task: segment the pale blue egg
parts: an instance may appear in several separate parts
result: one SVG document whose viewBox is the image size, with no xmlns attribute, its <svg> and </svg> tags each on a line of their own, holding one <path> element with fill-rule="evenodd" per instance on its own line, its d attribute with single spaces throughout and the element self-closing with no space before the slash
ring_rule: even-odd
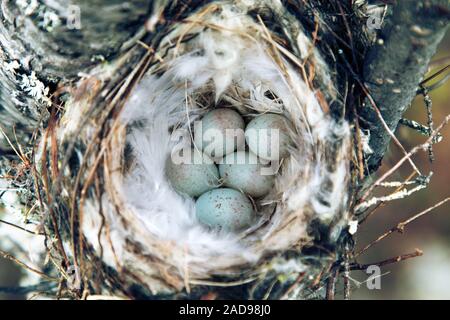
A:
<svg viewBox="0 0 450 320">
<path fill-rule="evenodd" d="M 284 116 L 276 114 L 268 114 L 263 114 L 253 119 L 247 126 L 245 133 L 245 138 L 248 145 L 249 149 L 259 157 L 263 159 L 272 160 L 280 160 L 289 155 L 289 147 L 292 143 L 289 133 L 292 129 L 291 123 Z"/>
<path fill-rule="evenodd" d="M 196 216 L 201 223 L 216 230 L 223 230 L 229 232 L 235 232 L 250 226 L 252 224 L 254 217 L 254 211 L 251 201 L 242 193 L 236 190 L 229 188 L 219 188 L 207 192 L 199 197 L 196 203 Z"/>
<path fill-rule="evenodd" d="M 267 165 L 263 165 L 258 157 L 251 152 L 242 151 L 238 151 L 234 153 L 226 155 L 219 165 L 219 172 L 224 186 L 230 187 L 241 191 L 253 197 L 257 198 L 266 195 L 272 189 L 274 182 L 274 174 Z"/>
<path fill-rule="evenodd" d="M 194 141 L 196 146 L 206 154 L 214 158 L 221 157 L 238 149 L 242 149 L 245 144 L 245 138 L 244 133 L 245 123 L 242 117 L 235 111 L 229 108 L 218 108 L 209 112 L 199 121 L 195 123 L 194 132 Z"/>
<path fill-rule="evenodd" d="M 217 166 L 214 163 L 208 156 L 194 149 L 189 149 L 188 156 L 183 159 L 175 158 L 173 155 L 166 160 L 166 174 L 173 188 L 180 193 L 186 194 L 193 197 L 197 197 L 206 192 L 214 188 L 219 186 L 219 175 Z"/>
</svg>

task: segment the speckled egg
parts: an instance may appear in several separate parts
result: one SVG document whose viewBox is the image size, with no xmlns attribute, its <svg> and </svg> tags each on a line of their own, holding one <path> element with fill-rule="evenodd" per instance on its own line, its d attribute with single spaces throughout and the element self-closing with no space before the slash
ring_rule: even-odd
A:
<svg viewBox="0 0 450 320">
<path fill-rule="evenodd" d="M 186 194 L 193 197 L 196 197 L 218 186 L 219 184 L 219 176 L 218 169 L 211 158 L 195 149 L 191 149 L 190 158 L 181 162 L 180 160 L 175 161 L 175 158 L 169 157 L 166 162 L 166 175 L 173 188 L 180 193 Z"/>
<path fill-rule="evenodd" d="M 195 124 L 194 133 L 194 141 L 197 147 L 202 150 L 206 154 L 214 158 L 221 157 L 238 149 L 242 149 L 245 143 L 244 129 L 245 125 L 244 121 L 240 115 L 235 111 L 229 108 L 218 108 L 207 113 L 200 121 Z"/>
<path fill-rule="evenodd" d="M 274 182 L 274 174 L 268 174 L 263 170 L 264 166 L 255 154 L 251 152 L 242 151 L 238 151 L 234 153 L 226 155 L 219 165 L 219 173 L 224 185 L 241 191 L 253 197 L 257 198 L 265 195 L 272 189 Z"/>
<path fill-rule="evenodd" d="M 214 229 L 234 232 L 241 230 L 251 225 L 254 217 L 254 213 L 252 204 L 248 198 L 242 193 L 236 190 L 229 188 L 219 188 L 207 192 L 198 198 L 196 205 L 196 215 L 200 222 L 205 225 Z"/>
<path fill-rule="evenodd" d="M 289 135 L 289 131 L 292 130 L 292 124 L 283 116 L 276 114 L 271 114 L 267 113 L 254 118 L 247 126 L 245 132 L 245 136 L 249 149 L 259 157 L 268 160 L 279 160 L 287 156 L 289 153 L 288 147 L 292 142 Z M 276 149 L 276 145 L 272 143 L 272 138 L 275 143 L 277 140 L 276 132 L 278 132 L 278 153 Z"/>
</svg>

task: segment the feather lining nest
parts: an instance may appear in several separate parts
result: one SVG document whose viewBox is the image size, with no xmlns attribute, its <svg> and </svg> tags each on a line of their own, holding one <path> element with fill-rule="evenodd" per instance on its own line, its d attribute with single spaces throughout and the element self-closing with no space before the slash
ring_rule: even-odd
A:
<svg viewBox="0 0 450 320">
<path fill-rule="evenodd" d="M 346 120 L 333 118 L 327 105 L 339 100 L 326 64 L 308 37 L 301 32 L 295 43 L 299 56 L 294 55 L 262 21 L 251 17 L 249 6 L 218 2 L 205 6 L 171 29 L 145 56 L 117 87 L 102 81 L 111 77 L 112 68 L 99 68 L 79 85 L 79 90 L 92 89 L 93 95 L 80 97 L 74 93 L 57 133 L 62 149 L 72 137 L 76 137 L 73 147 L 80 151 L 78 161 L 85 170 L 78 175 L 82 198 L 71 206 L 71 247 L 65 251 L 72 252 L 76 265 L 84 268 L 84 278 L 89 279 L 87 266 L 99 264 L 112 269 L 144 287 L 152 294 L 173 294 L 207 286 L 233 286 L 265 279 L 269 275 L 289 277 L 309 269 L 308 258 L 302 255 L 302 249 L 312 245 L 315 239 L 314 224 L 324 226 L 332 242 L 348 224 L 347 216 L 349 179 L 350 129 Z M 282 114 L 294 124 L 291 137 L 295 143 L 288 158 L 283 160 L 273 190 L 257 203 L 259 223 L 243 233 L 234 235 L 220 234 L 204 229 L 195 218 L 193 200 L 182 197 L 171 188 L 164 174 L 164 163 L 173 145 L 170 136 L 175 127 L 188 129 L 193 121 L 218 104 L 237 109 L 246 120 L 265 112 Z M 320 85 L 315 88 L 307 73 L 315 65 L 314 82 Z M 110 285 L 116 289 L 124 280 L 110 280 Z M 61 195 L 70 194 L 73 186 L 66 186 Z M 130 59 L 130 55 L 117 60 L 119 65 Z"/>
</svg>

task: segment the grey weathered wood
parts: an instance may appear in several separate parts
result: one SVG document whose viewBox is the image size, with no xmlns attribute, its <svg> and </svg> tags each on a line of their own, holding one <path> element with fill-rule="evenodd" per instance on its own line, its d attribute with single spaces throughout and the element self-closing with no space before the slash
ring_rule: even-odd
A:
<svg viewBox="0 0 450 320">
<path fill-rule="evenodd" d="M 369 51 L 365 62 L 364 79 L 386 123 L 393 132 L 395 130 L 402 115 L 409 106 L 427 69 L 430 60 L 448 29 L 450 16 L 450 0 L 430 0 L 412 1 L 399 1 L 392 9 L 392 14 L 387 20 L 381 31 L 378 42 Z M 366 99 L 364 107 L 360 115 L 366 127 L 370 129 L 370 146 L 374 152 L 367 162 L 372 170 L 377 168 L 389 144 L 391 137 L 384 127 L 370 102 Z"/>
<path fill-rule="evenodd" d="M 37 7 L 21 5 L 21 2 L 14 0 L 0 0 L 0 123 L 9 134 L 13 125 L 19 126 L 18 132 L 32 130 L 42 116 L 43 105 L 20 87 L 22 76 L 29 76 L 33 72 L 47 85 L 54 85 L 74 80 L 91 66 L 115 55 L 130 44 L 133 36 L 139 35 L 139 30 L 144 28 L 144 23 L 150 11 L 151 1 L 145 0 L 69 0 L 40 0 Z M 13 72 L 5 65 L 16 61 L 20 67 Z M 49 23 L 49 18 L 54 16 L 56 23 Z M 0 137 L 0 147 L 7 147 Z"/>
</svg>

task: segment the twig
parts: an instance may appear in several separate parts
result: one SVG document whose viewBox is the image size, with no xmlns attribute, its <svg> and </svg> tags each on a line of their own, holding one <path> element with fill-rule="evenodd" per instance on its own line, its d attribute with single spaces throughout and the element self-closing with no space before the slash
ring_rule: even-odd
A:
<svg viewBox="0 0 450 320">
<path fill-rule="evenodd" d="M 385 204 L 385 202 L 381 201 L 383 202 L 378 203 L 369 213 L 365 214 L 363 218 L 360 221 L 359 219 L 359 224 L 361 224 L 364 222 L 378 210 L 379 208 L 384 206 Z M 395 190 L 392 194 L 397 192 L 401 190 L 404 186 L 407 183 L 417 174 L 414 172 L 412 172 L 407 178 L 404 183 Z"/>
<path fill-rule="evenodd" d="M 29 162 L 27 158 L 20 152 L 16 149 L 14 145 L 9 138 L 1 126 L 0 127 L 0 131 L 8 143 L 16 154 L 25 165 L 29 165 Z"/>
<path fill-rule="evenodd" d="M 398 224 L 394 227 L 389 230 L 372 242 L 367 245 L 362 249 L 355 254 L 355 257 L 359 256 L 370 248 L 390 235 L 395 232 L 399 232 L 403 233 L 406 226 L 407 225 L 415 220 L 428 213 L 434 209 L 444 204 L 450 200 L 450 197 L 447 197 L 447 198 L 443 200 L 421 212 L 402 222 Z"/>
<path fill-rule="evenodd" d="M 450 200 L 450 197 L 447 197 L 447 198 L 439 202 L 433 206 L 417 214 L 403 222 L 398 225 L 398 229 L 402 232 L 404 231 L 405 226 L 426 214 L 436 208 L 444 204 Z"/>
<path fill-rule="evenodd" d="M 349 281 L 350 277 L 350 273 L 349 254 L 349 247 L 348 242 L 345 246 L 344 263 L 343 261 L 344 269 L 343 279 L 344 291 L 344 300 L 349 300 L 350 296 L 350 285 Z"/>
<path fill-rule="evenodd" d="M 415 130 L 424 136 L 428 137 L 431 135 L 431 131 L 429 127 L 423 125 L 415 121 L 403 118 L 399 120 L 399 124 L 406 126 L 414 130 Z M 436 136 L 434 143 L 440 142 L 443 138 L 441 134 L 439 132 Z"/>
<path fill-rule="evenodd" d="M 327 300 L 334 300 L 335 296 L 336 287 L 337 277 L 339 272 L 338 268 L 333 268 L 327 282 L 326 297 Z"/>
<path fill-rule="evenodd" d="M 450 68 L 450 65 L 448 65 L 443 68 L 439 70 L 433 74 L 422 81 L 420 82 L 419 87 L 420 85 L 419 93 L 421 93 L 420 90 L 427 89 L 429 89 L 429 87 L 427 88 L 425 88 L 425 84 L 430 81 L 437 77 L 438 76 L 443 73 L 448 69 Z"/>
<path fill-rule="evenodd" d="M 375 265 L 376 266 L 380 267 L 391 264 L 406 260 L 412 258 L 418 257 L 423 255 L 423 251 L 419 249 L 417 249 L 412 253 L 410 253 L 398 256 L 384 260 L 379 262 L 364 264 L 359 264 L 355 263 L 350 265 L 350 270 L 365 270 L 371 266 Z"/>
<path fill-rule="evenodd" d="M 404 154 L 406 154 L 406 151 L 403 146 L 389 127 L 383 117 L 383 116 L 374 100 L 365 84 L 361 83 L 360 83 L 365 94 L 366 94 L 366 98 L 368 99 L 372 106 L 377 116 L 385 130 L 393 140 L 395 144 L 399 147 Z M 412 167 L 416 172 L 417 174 L 421 175 L 421 174 L 419 170 L 414 163 L 409 157 L 408 160 L 410 163 Z"/>
<path fill-rule="evenodd" d="M 4 258 L 11 261 L 24 268 L 41 276 L 41 277 L 51 281 L 58 281 L 58 279 L 50 277 L 44 273 L 40 271 L 29 266 L 23 262 L 19 260 L 12 255 L 8 253 L 1 250 L 0 251 L 0 255 Z"/>
<path fill-rule="evenodd" d="M 45 235 L 42 233 L 40 233 L 36 231 L 32 231 L 27 229 L 20 226 L 7 221 L 0 219 L 0 223 L 2 223 L 13 227 L 21 230 L 31 234 L 34 235 Z"/>
<path fill-rule="evenodd" d="M 66 266 L 70 266 L 70 262 L 65 249 L 62 239 L 58 224 L 57 218 L 53 209 L 52 202 L 54 198 L 50 191 L 50 186 L 48 174 L 47 163 L 47 141 L 49 130 L 45 130 L 43 150 L 41 166 L 43 186 L 46 191 L 47 199 L 47 203 L 49 204 L 48 211 L 57 241 L 58 247 L 63 258 L 64 262 Z"/>
<path fill-rule="evenodd" d="M 437 133 L 441 131 L 444 126 L 447 125 L 450 120 L 450 114 L 445 117 L 442 123 L 438 126 L 432 135 L 422 144 L 415 147 L 408 153 L 404 156 L 391 168 L 385 173 L 370 187 L 368 189 L 365 193 L 361 198 L 360 203 L 362 203 L 373 190 L 373 189 L 387 178 L 394 172 L 408 159 L 413 155 L 419 151 L 427 148 L 430 143 L 434 140 Z"/>
<path fill-rule="evenodd" d="M 361 88 L 366 96 L 366 97 L 372 106 L 372 110 L 375 111 L 378 121 L 380 121 L 383 128 L 388 134 L 394 142 L 400 149 L 405 155 L 406 151 L 403 146 L 393 132 L 389 127 L 386 122 L 381 112 L 372 96 L 367 87 L 361 80 L 359 76 L 354 72 L 351 66 L 347 60 L 343 56 L 343 61 L 344 61 L 348 69 L 358 83 Z M 413 169 L 420 175 L 421 175 L 420 171 L 411 159 L 407 160 L 409 161 Z"/>
<path fill-rule="evenodd" d="M 364 161 L 363 150 L 360 127 L 359 121 L 356 109 L 356 106 L 353 106 L 353 111 L 355 115 L 355 121 L 354 119 L 355 125 L 355 134 L 357 147 L 357 151 L 358 167 L 359 179 L 362 181 L 364 178 Z"/>
<path fill-rule="evenodd" d="M 428 91 L 424 86 L 422 92 L 422 94 L 424 99 L 425 107 L 426 105 L 427 117 L 427 124 L 429 129 L 430 135 L 430 136 L 433 135 L 434 131 L 434 125 L 432 115 L 432 101 L 428 93 Z M 430 162 L 433 162 L 435 158 L 434 156 L 433 147 L 433 143 L 430 143 L 428 147 L 429 158 Z"/>
<path fill-rule="evenodd" d="M 363 211 L 368 208 L 379 203 L 392 201 L 395 200 L 402 199 L 422 189 L 426 188 L 433 173 L 434 172 L 430 172 L 429 175 L 424 178 L 418 185 L 413 188 L 409 189 L 405 189 L 399 188 L 400 190 L 385 196 L 378 197 L 374 197 L 368 200 L 358 204 L 355 208 L 356 211 Z M 381 187 L 382 182 L 376 185 Z M 422 178 L 423 176 L 419 177 Z"/>
</svg>

